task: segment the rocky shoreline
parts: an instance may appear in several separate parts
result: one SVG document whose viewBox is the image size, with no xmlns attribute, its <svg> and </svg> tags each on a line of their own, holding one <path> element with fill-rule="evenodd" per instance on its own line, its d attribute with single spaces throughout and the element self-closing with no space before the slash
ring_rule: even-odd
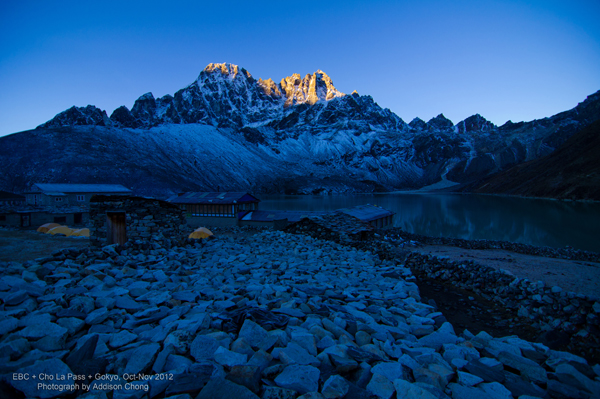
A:
<svg viewBox="0 0 600 399">
<path fill-rule="evenodd" d="M 401 261 L 388 242 L 353 243 L 371 249 L 367 251 L 304 235 L 267 231 L 235 238 L 225 236 L 202 243 L 182 243 L 159 236 L 121 246 L 61 250 L 48 257 L 22 263 L 4 261 L 0 266 L 0 372 L 2 376 L 0 391 L 7 397 L 157 398 L 351 398 L 513 398 L 523 397 L 591 398 L 600 396 L 600 365 L 590 365 L 584 358 L 512 336 L 497 339 L 484 332 L 458 334 L 435 305 L 423 303 L 411 269 L 417 264 L 437 265 L 436 260 L 409 256 Z M 592 305 L 591 315 L 600 312 Z"/>
</svg>

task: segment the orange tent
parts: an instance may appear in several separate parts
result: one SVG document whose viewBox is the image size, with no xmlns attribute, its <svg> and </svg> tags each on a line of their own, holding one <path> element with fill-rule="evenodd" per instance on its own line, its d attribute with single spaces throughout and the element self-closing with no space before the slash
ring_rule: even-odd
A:
<svg viewBox="0 0 600 399">
<path fill-rule="evenodd" d="M 76 237 L 88 237 L 90 236 L 90 232 L 88 228 L 83 228 L 81 229 L 73 230 L 71 236 Z"/>
<path fill-rule="evenodd" d="M 213 235 L 213 233 L 208 229 L 204 227 L 202 227 L 195 230 L 195 231 L 190 234 L 188 238 L 193 239 L 203 239 Z"/>
<path fill-rule="evenodd" d="M 57 226 L 59 227 L 55 227 L 47 232 L 49 233 L 47 234 L 53 234 L 51 235 L 60 234 L 65 234 L 63 235 L 68 236 L 72 235 L 73 231 L 72 229 L 66 226 Z"/>
<path fill-rule="evenodd" d="M 60 225 L 61 224 L 53 223 L 46 223 L 38 228 L 37 231 L 37 232 L 46 233 L 50 230 L 56 227 L 59 227 Z"/>
</svg>

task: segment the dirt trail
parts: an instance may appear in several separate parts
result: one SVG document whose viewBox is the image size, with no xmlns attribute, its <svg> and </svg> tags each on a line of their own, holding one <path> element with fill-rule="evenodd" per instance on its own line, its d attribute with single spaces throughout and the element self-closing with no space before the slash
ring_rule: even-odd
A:
<svg viewBox="0 0 600 399">
<path fill-rule="evenodd" d="M 34 230 L 14 230 L 0 229 L 0 261 L 10 261 L 23 262 L 50 255 L 56 250 L 75 247 L 80 248 L 89 246 L 89 239 L 85 238 L 66 237 L 62 237 L 39 233 Z"/>
</svg>

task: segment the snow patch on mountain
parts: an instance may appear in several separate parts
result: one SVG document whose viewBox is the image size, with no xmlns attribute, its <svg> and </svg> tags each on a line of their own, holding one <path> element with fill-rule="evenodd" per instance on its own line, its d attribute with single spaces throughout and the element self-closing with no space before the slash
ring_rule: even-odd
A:
<svg viewBox="0 0 600 399">
<path fill-rule="evenodd" d="M 583 127 L 600 118 L 600 92 L 593 94 L 572 110 L 533 122 L 508 123 L 499 127 L 477 114 L 455 124 L 442 114 L 425 122 L 417 117 L 408 124 L 388 109 L 380 107 L 371 97 L 353 92 L 349 96 L 337 90 L 329 76 L 320 70 L 304 76 L 293 74 L 276 83 L 271 79 L 256 79 L 243 68 L 226 63 L 208 65 L 191 84 L 171 95 L 155 98 L 150 92 L 140 96 L 131 108 L 119 107 L 108 118 L 105 112 L 93 106 L 69 108 L 34 131 L 37 138 L 71 133 L 64 146 L 73 157 L 63 156 L 63 163 L 77 163 L 77 155 L 95 165 L 103 165 L 101 160 L 89 158 L 94 154 L 101 157 L 112 151 L 121 154 L 116 164 L 125 163 L 120 183 L 139 186 L 153 186 L 166 190 L 223 188 L 275 192 L 318 193 L 389 190 L 421 187 L 445 181 L 462 183 L 475 180 L 518 163 L 548 154 Z M 70 175 L 58 160 L 53 167 L 56 172 L 28 167 L 28 178 L 65 179 Z M 104 153 L 89 150 L 88 142 L 95 142 L 93 135 L 101 134 L 105 141 L 96 145 L 105 149 Z M 23 148 L 31 144 L 31 131 L 20 136 Z M 143 165 L 148 175 L 142 179 L 131 165 Z M 100 175 L 86 172 L 82 175 L 96 180 Z M 138 147 L 130 137 L 138 137 Z"/>
</svg>

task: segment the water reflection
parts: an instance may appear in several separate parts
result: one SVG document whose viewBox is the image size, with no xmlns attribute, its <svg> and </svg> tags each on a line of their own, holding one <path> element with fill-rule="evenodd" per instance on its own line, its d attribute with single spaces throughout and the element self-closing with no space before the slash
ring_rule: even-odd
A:
<svg viewBox="0 0 600 399">
<path fill-rule="evenodd" d="M 600 204 L 567 202 L 547 200 L 492 196 L 448 194 L 424 194 L 383 194 L 340 196 L 291 196 L 281 195 L 261 196 L 260 209 L 287 210 L 330 210 L 368 203 L 377 204 L 396 213 L 394 225 L 407 231 L 425 235 L 463 238 L 468 239 L 487 239 L 511 241 L 541 246 L 562 247 L 568 245 L 576 248 L 600 252 Z"/>
</svg>

